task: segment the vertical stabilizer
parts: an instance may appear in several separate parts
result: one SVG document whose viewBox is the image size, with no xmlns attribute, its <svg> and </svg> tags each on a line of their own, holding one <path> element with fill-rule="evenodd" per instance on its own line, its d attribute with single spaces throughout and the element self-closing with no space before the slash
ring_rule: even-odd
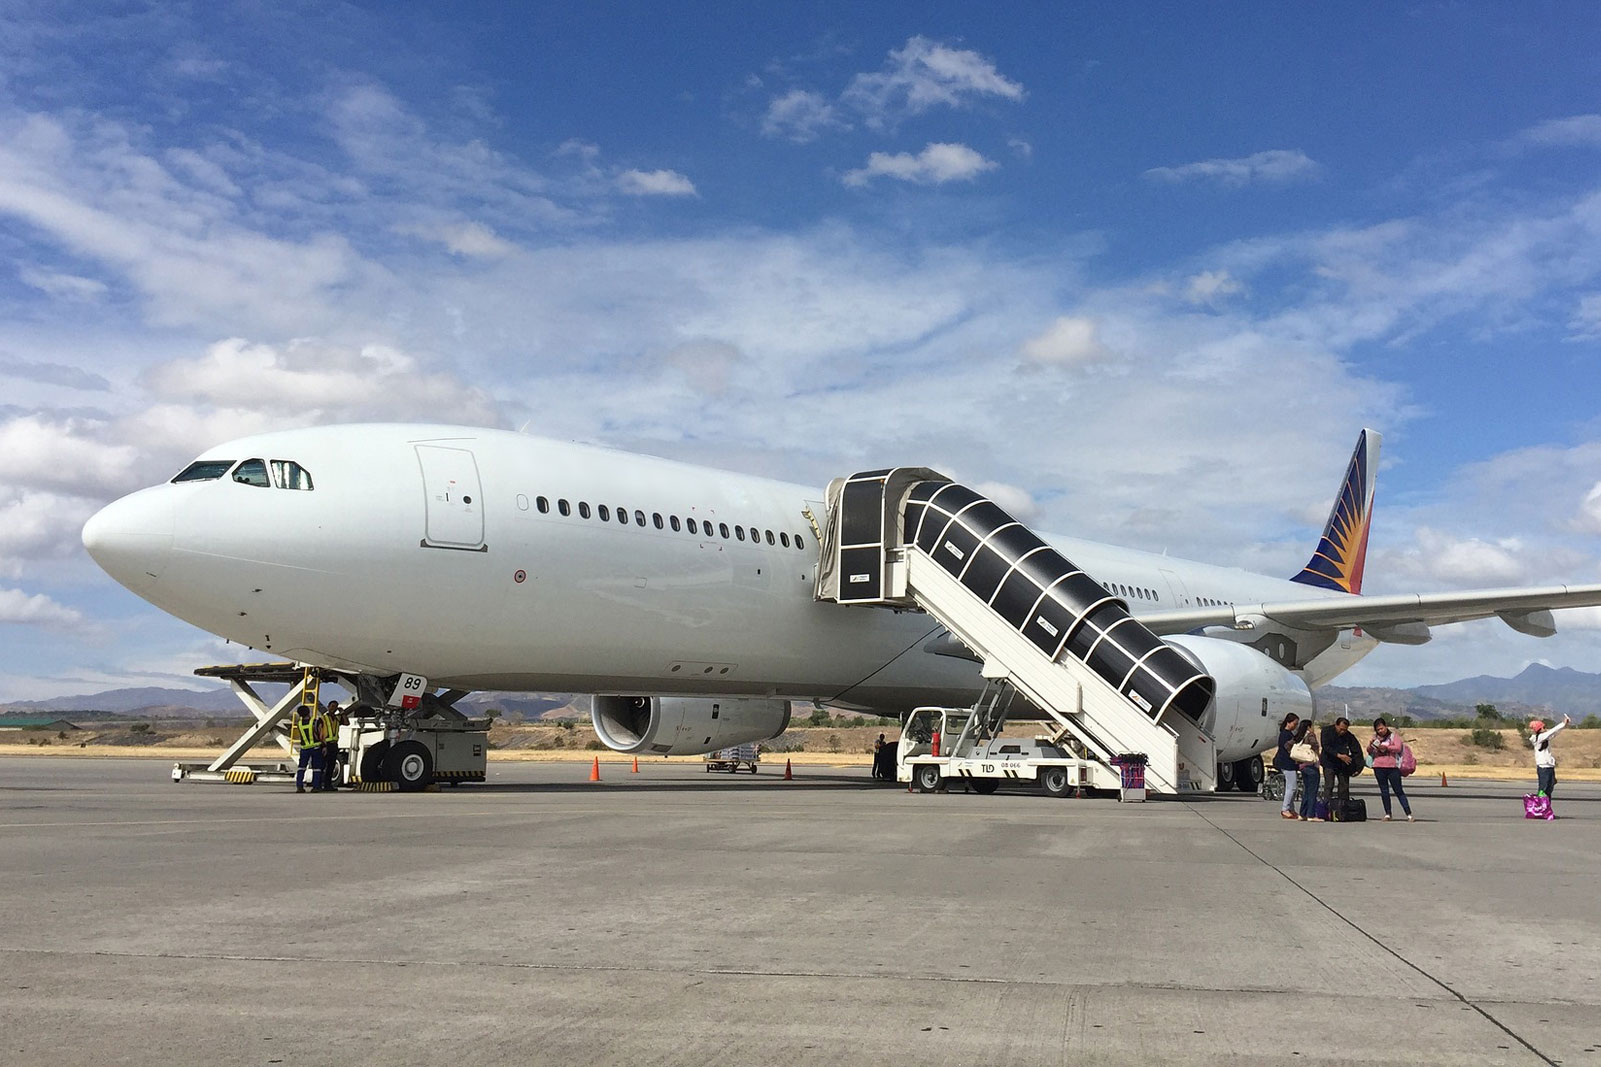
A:
<svg viewBox="0 0 1601 1067">
<path fill-rule="evenodd" d="M 1355 594 L 1361 590 L 1371 520 L 1378 460 L 1382 436 L 1374 430 L 1364 429 L 1360 435 L 1340 492 L 1333 506 L 1316 550 L 1306 565 L 1292 580 L 1313 586 Z"/>
</svg>

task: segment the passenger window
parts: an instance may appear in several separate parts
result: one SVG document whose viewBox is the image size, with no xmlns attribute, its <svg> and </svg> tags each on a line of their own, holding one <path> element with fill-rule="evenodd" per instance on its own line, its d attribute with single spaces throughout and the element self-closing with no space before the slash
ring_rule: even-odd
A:
<svg viewBox="0 0 1601 1067">
<path fill-rule="evenodd" d="M 773 532 L 770 530 L 766 530 L 765 535 L 766 542 L 770 546 L 775 544 L 775 540 Z"/>
<path fill-rule="evenodd" d="M 238 483 L 259 487 L 271 487 L 266 466 L 262 459 L 250 459 L 241 463 L 235 470 L 233 474 L 233 480 Z"/>
<path fill-rule="evenodd" d="M 610 515 L 609 508 L 605 505 L 598 505 L 598 517 L 602 522 L 610 521 Z"/>
<path fill-rule="evenodd" d="M 738 540 L 742 542 L 745 541 L 746 537 L 743 527 L 736 524 L 734 530 Z"/>
<path fill-rule="evenodd" d="M 794 535 L 795 548 L 799 549 L 804 549 L 804 541 L 801 534 L 798 533 Z"/>
<path fill-rule="evenodd" d="M 588 519 L 591 514 L 589 505 L 585 502 L 580 501 L 578 505 L 578 511 L 581 518 Z"/>
<path fill-rule="evenodd" d="M 787 548 L 789 547 L 789 536 L 787 532 L 779 532 L 779 538 L 781 546 Z"/>
<path fill-rule="evenodd" d="M 652 517 L 654 526 L 659 530 L 664 529 L 664 520 L 660 513 L 653 513 Z"/>
<path fill-rule="evenodd" d="M 536 499 L 536 509 L 542 514 L 547 514 L 549 511 L 549 503 L 547 498 L 539 495 Z"/>
<path fill-rule="evenodd" d="M 688 531 L 692 534 L 698 534 L 697 520 L 692 517 L 685 519 Z"/>
<path fill-rule="evenodd" d="M 173 483 L 219 479 L 233 467 L 235 460 L 201 460 L 192 463 L 172 479 Z"/>
<path fill-rule="evenodd" d="M 671 528 L 674 532 L 680 532 L 680 519 L 675 515 L 669 516 L 669 521 Z"/>
<path fill-rule="evenodd" d="M 730 535 L 728 525 L 725 523 L 719 523 L 718 527 L 722 538 L 727 539 Z"/>
<path fill-rule="evenodd" d="M 280 488 L 292 490 L 309 491 L 313 489 L 311 477 L 307 471 L 294 461 L 273 460 L 270 464 L 274 484 Z"/>
<path fill-rule="evenodd" d="M 635 509 L 634 514 L 634 519 L 637 525 L 644 527 L 646 524 L 645 516 L 642 510 Z"/>
<path fill-rule="evenodd" d="M 564 498 L 558 500 L 558 510 L 563 517 L 571 515 L 571 508 L 569 502 Z"/>
<path fill-rule="evenodd" d="M 629 521 L 627 509 L 619 506 L 616 510 L 617 519 L 620 524 L 627 525 Z"/>
</svg>

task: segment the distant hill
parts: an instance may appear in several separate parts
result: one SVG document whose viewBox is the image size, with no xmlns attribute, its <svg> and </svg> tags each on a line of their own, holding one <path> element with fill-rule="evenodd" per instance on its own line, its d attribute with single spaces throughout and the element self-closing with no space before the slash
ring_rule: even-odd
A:
<svg viewBox="0 0 1601 1067">
<path fill-rule="evenodd" d="M 173 717 L 201 717 L 219 714 L 244 714 L 244 709 L 232 692 L 226 688 L 204 691 L 157 687 L 136 687 L 110 690 L 98 693 L 61 697 L 35 701 L 18 701 L 0 706 L 0 711 L 21 714 L 89 712 L 160 714 Z"/>
<path fill-rule="evenodd" d="M 1327 686 L 1317 691 L 1318 706 L 1326 711 L 1348 706 L 1351 719 L 1359 721 L 1385 716 L 1409 715 L 1417 721 L 1471 716 L 1476 703 L 1493 703 L 1505 714 L 1517 716 L 1540 712 L 1572 715 L 1577 720 L 1591 714 L 1601 714 L 1601 675 L 1568 668 L 1551 668 L 1535 664 L 1513 678 L 1480 676 L 1443 684 L 1408 688 Z M 220 686 L 207 690 L 149 687 L 125 688 L 96 693 L 0 705 L 0 714 L 64 714 L 93 712 L 166 718 L 241 716 L 245 710 L 229 689 Z M 497 708 L 513 719 L 580 718 L 588 714 L 587 700 L 569 694 L 485 692 L 465 696 L 456 706 L 471 715 Z M 282 691 L 279 686 L 262 686 L 257 690 L 269 701 Z"/>
<path fill-rule="evenodd" d="M 1601 713 L 1601 674 L 1586 673 L 1570 668 L 1552 668 L 1538 664 L 1532 664 L 1517 676 L 1509 679 L 1481 676 L 1444 684 L 1418 687 L 1411 692 L 1442 701 L 1471 705 L 1479 702 L 1517 704 L 1543 708 L 1578 719 L 1593 713 Z"/>
<path fill-rule="evenodd" d="M 1476 703 L 1493 703 L 1504 715 L 1523 716 L 1541 713 L 1569 714 L 1577 721 L 1591 714 L 1601 714 L 1601 674 L 1533 664 L 1513 678 L 1479 676 L 1448 683 L 1403 689 L 1378 687 L 1323 687 L 1316 694 L 1322 710 L 1349 704 L 1351 719 L 1405 714 L 1419 720 L 1472 716 Z"/>
</svg>

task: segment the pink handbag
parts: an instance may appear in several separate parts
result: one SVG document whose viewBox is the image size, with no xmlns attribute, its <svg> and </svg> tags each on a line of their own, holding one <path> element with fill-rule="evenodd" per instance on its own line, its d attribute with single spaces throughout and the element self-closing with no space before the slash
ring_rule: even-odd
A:
<svg viewBox="0 0 1601 1067">
<path fill-rule="evenodd" d="M 1538 793 L 1524 796 L 1525 818 L 1551 820 L 1555 818 L 1550 797 Z"/>
</svg>

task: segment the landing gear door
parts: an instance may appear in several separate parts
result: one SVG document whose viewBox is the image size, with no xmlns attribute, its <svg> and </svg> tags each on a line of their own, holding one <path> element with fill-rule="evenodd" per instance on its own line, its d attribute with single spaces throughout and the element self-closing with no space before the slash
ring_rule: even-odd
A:
<svg viewBox="0 0 1601 1067">
<path fill-rule="evenodd" d="M 422 474 L 426 512 L 426 530 L 422 546 L 486 552 L 480 480 L 473 453 L 465 448 L 420 444 L 415 446 Z"/>
</svg>

